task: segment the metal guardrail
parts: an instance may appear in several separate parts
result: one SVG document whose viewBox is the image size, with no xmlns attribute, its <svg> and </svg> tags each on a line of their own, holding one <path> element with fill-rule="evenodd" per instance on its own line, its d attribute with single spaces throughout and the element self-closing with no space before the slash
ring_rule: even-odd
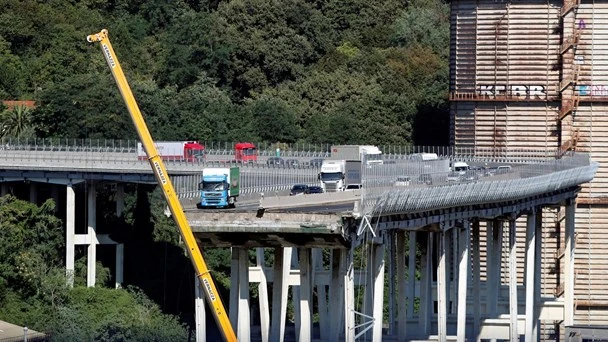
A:
<svg viewBox="0 0 608 342">
<path fill-rule="evenodd" d="M 390 154 L 384 156 L 384 165 L 365 166 L 362 170 L 361 212 L 365 214 L 394 211 L 399 212 L 452 205 L 456 203 L 467 204 L 499 201 L 554 190 L 555 186 L 562 188 L 591 181 L 598 167 L 597 163 L 592 163 L 586 153 L 569 153 L 561 156 L 559 150 L 470 149 L 455 149 L 451 147 L 433 148 L 409 148 L 413 152 L 437 153 L 437 160 L 421 161 L 413 158 L 411 154 Z M 0 148 L 0 167 L 5 169 L 26 170 L 75 170 L 89 172 L 152 173 L 147 161 L 138 160 L 134 151 L 125 153 L 130 150 L 129 143 L 92 143 L 85 147 L 69 144 L 57 145 L 37 140 L 35 145 L 10 143 L 11 148 Z M 214 161 L 203 162 L 167 161 L 166 166 L 176 183 L 181 182 L 176 190 L 182 199 L 198 197 L 197 186 L 204 167 L 225 167 L 237 165 L 241 167 L 241 188 L 243 193 L 258 193 L 289 190 L 295 183 L 316 184 L 319 168 L 303 163 L 297 165 L 237 164 L 219 159 Z M 461 179 L 452 183 L 447 176 L 451 173 L 450 164 L 456 161 L 464 161 L 475 167 L 472 179 Z M 509 166 L 509 172 L 502 174 L 491 173 L 492 168 L 500 165 Z M 397 177 L 409 177 L 409 184 L 405 187 L 396 187 Z M 16 149 L 16 146 L 37 146 L 32 149 Z"/>
<path fill-rule="evenodd" d="M 37 151 L 91 152 L 102 153 L 137 153 L 137 140 L 87 139 L 43 138 L 30 139 L 2 138 L 0 142 L 0 150 Z M 510 158 L 512 153 L 526 153 L 522 150 L 516 151 L 505 148 L 481 149 L 477 148 L 442 146 L 382 145 L 378 145 L 386 159 L 403 159 L 412 154 L 421 153 L 435 153 L 441 156 L 468 156 L 491 155 L 497 157 L 505 157 Z M 257 146 L 259 156 L 264 157 L 276 156 L 277 147 L 281 157 L 292 158 L 329 158 L 332 144 L 291 143 L 293 144 L 280 143 L 252 142 Z M 225 156 L 230 156 L 234 155 L 235 142 L 200 141 L 205 147 L 208 155 Z"/>
<path fill-rule="evenodd" d="M 458 206 L 509 201 L 565 189 L 591 181 L 597 171 L 598 163 L 590 161 L 588 153 L 571 153 L 556 160 L 552 153 L 543 152 L 522 154 L 511 151 L 514 157 L 497 159 L 491 156 L 452 156 L 450 160 L 446 159 L 425 162 L 404 160 L 395 164 L 376 165 L 364 169 L 361 205 L 361 214 L 372 216 L 393 213 L 405 213 Z M 460 177 L 455 181 L 450 181 L 448 177 L 452 172 L 449 167 L 449 162 L 454 160 L 465 161 L 476 168 L 468 173 L 468 178 Z M 395 186 L 396 178 L 409 176 L 409 183 L 404 186 Z M 490 172 L 498 165 L 509 165 L 504 173 Z"/>
<path fill-rule="evenodd" d="M 268 165 L 264 163 L 250 164 L 238 164 L 218 161 L 205 163 L 178 161 L 164 161 L 179 198 L 196 198 L 200 196 L 198 185 L 202 177 L 202 170 L 206 167 L 224 167 L 239 166 L 241 170 L 241 190 L 242 194 L 265 193 L 287 191 L 295 184 L 299 183 L 313 185 L 317 183 L 319 168 L 304 164 L 300 164 L 296 166 L 286 165 Z M 86 152 L 48 151 L 22 150 L 0 150 L 0 169 L 32 171 L 38 170 L 59 172 L 64 171 L 76 171 L 96 173 L 153 174 L 147 160 L 138 160 L 136 155 L 112 152 L 104 153 Z"/>
</svg>

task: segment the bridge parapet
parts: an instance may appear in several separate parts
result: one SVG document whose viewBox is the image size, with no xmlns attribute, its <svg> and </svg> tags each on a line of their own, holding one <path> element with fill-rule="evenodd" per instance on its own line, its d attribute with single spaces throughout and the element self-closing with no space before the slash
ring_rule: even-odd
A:
<svg viewBox="0 0 608 342">
<path fill-rule="evenodd" d="M 412 212 L 475 204 L 504 202 L 557 191 L 577 186 L 592 180 L 598 168 L 598 163 L 590 161 L 588 153 L 571 153 L 558 159 L 551 154 L 530 154 L 526 156 L 520 155 L 513 159 L 503 158 L 499 164 L 493 161 L 495 157 L 477 156 L 454 156 L 451 160 L 466 161 L 472 169 L 454 178 L 449 178 L 453 173 L 444 159 L 424 162 L 406 160 L 400 163 L 379 165 L 364 169 L 360 211 L 362 215 L 373 216 Z M 395 182 L 398 177 L 407 177 L 410 183 L 403 186 L 396 186 Z"/>
</svg>

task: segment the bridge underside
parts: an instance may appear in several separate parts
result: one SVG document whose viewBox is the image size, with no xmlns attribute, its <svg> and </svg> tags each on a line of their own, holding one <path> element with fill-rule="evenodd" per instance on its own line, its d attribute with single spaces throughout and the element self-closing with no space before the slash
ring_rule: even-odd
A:
<svg viewBox="0 0 608 342">
<path fill-rule="evenodd" d="M 339 214 L 322 214 L 269 212 L 256 214 L 251 212 L 203 211 L 185 213 L 192 229 L 201 247 L 242 247 L 246 248 L 259 247 L 293 247 L 316 248 L 348 248 L 350 244 L 343 232 L 343 216 Z"/>
</svg>

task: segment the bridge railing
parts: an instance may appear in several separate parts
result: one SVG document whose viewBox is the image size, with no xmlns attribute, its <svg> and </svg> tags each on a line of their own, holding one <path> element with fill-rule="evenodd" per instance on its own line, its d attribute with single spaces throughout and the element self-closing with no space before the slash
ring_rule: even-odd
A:
<svg viewBox="0 0 608 342">
<path fill-rule="evenodd" d="M 454 191 L 467 191 L 478 192 L 478 198 L 488 197 L 487 188 L 470 185 L 501 181 L 502 186 L 523 186 L 525 191 L 536 187 L 513 182 L 521 179 L 537 181 L 545 181 L 539 177 L 572 169 L 592 167 L 588 155 L 580 152 L 562 155 L 556 150 L 474 149 L 455 149 L 451 147 L 425 147 L 393 150 L 394 154 L 386 155 L 383 165 L 365 165 L 361 171 L 363 187 L 362 198 L 365 210 L 372 211 L 378 199 L 389 191 L 428 193 L 428 189 L 449 186 L 457 186 Z M 0 145 L 0 167 L 6 169 L 29 170 L 83 170 L 87 172 L 152 173 L 147 160 L 139 160 L 134 152 L 126 154 L 136 142 L 95 141 L 83 146 L 78 140 L 57 142 L 50 140 L 20 140 Z M 264 162 L 249 164 L 235 164 L 226 158 L 202 162 L 166 161 L 167 170 L 173 175 L 199 175 L 204 167 L 219 167 L 240 166 L 242 175 L 242 189 L 244 193 L 283 191 L 289 190 L 296 183 L 313 185 L 318 183 L 319 166 L 305 163 L 278 165 L 269 165 Z M 450 165 L 456 161 L 466 161 L 473 169 L 465 175 L 454 177 Z M 437 160 L 422 161 L 411 156 L 422 152 L 437 153 Z M 191 180 L 184 191 L 196 194 L 198 180 Z M 581 177 L 581 183 L 592 180 Z M 434 195 L 445 196 L 434 189 Z M 399 155 L 403 152 L 416 152 Z M 109 149 L 116 152 L 105 152 Z"/>
<path fill-rule="evenodd" d="M 557 159 L 555 151 L 521 151 L 512 150 L 507 153 L 507 157 L 497 157 L 493 155 L 458 154 L 450 156 L 440 156 L 438 160 L 425 161 L 409 160 L 405 159 L 389 164 L 368 166 L 363 169 L 363 183 L 361 199 L 361 211 L 365 214 L 418 211 L 423 209 L 513 200 L 567 188 L 592 181 L 599 164 L 590 161 L 589 155 L 585 153 L 569 153 Z M 459 173 L 453 171 L 449 165 L 455 161 L 464 161 L 470 165 L 471 170 Z"/>
</svg>

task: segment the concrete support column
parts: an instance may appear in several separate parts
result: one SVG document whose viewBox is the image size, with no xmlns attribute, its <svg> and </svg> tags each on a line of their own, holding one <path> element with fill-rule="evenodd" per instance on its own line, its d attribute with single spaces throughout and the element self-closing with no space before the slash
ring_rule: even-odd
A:
<svg viewBox="0 0 608 342">
<path fill-rule="evenodd" d="M 260 320 L 261 336 L 263 342 L 268 342 L 269 340 L 270 319 L 269 315 L 270 315 L 269 309 L 268 286 L 266 275 L 266 271 L 264 256 L 264 248 L 256 248 L 256 265 L 260 270 L 260 281 L 258 285 Z"/>
<path fill-rule="evenodd" d="M 535 240 L 536 234 L 535 223 L 536 225 L 535 211 L 533 210 L 527 215 L 526 234 L 526 271 L 525 283 L 526 299 L 526 306 L 525 304 L 526 312 L 526 322 L 525 341 L 536 341 L 537 337 L 533 335 L 534 331 L 535 318 L 534 311 L 536 298 L 534 298 L 534 292 L 536 277 L 536 272 L 540 272 L 540 270 L 535 269 Z"/>
<path fill-rule="evenodd" d="M 292 295 L 292 301 L 294 309 L 295 336 L 296 340 L 300 335 L 301 321 L 300 298 L 300 285 L 298 281 L 298 285 L 292 285 L 291 289 Z M 300 270 L 299 254 L 300 252 L 298 248 L 293 248 L 291 255 L 291 269 Z"/>
<path fill-rule="evenodd" d="M 236 248 L 234 247 L 230 249 L 232 253 L 231 260 L 231 278 L 230 299 L 229 316 L 231 323 L 239 341 L 246 342 L 250 341 L 250 328 L 249 293 L 249 271 L 248 248 Z"/>
<path fill-rule="evenodd" d="M 279 247 L 274 249 L 273 284 L 272 317 L 270 331 L 270 341 L 283 342 L 285 333 L 285 320 L 287 307 L 288 289 L 289 288 L 287 279 L 289 275 L 292 255 L 292 248 L 290 247 L 285 248 Z"/>
<path fill-rule="evenodd" d="M 393 335 L 395 331 L 396 316 L 397 310 L 397 298 L 395 288 L 395 284 L 397 280 L 397 275 L 396 264 L 397 264 L 395 247 L 396 239 L 396 233 L 393 231 L 389 231 L 386 235 L 387 240 L 388 258 L 388 307 L 389 311 L 388 320 L 388 335 Z"/>
<path fill-rule="evenodd" d="M 250 321 L 249 292 L 249 269 L 248 248 L 237 248 L 238 258 L 238 266 L 239 272 L 238 281 L 238 312 L 237 337 L 240 342 L 250 342 L 250 332 L 251 328 Z"/>
<path fill-rule="evenodd" d="M 195 275 L 195 327 L 196 325 L 195 334 L 196 342 L 206 342 L 206 319 L 205 302 L 203 289 L 198 276 Z"/>
<path fill-rule="evenodd" d="M 73 286 L 74 282 L 75 247 L 75 193 L 72 184 L 68 184 L 66 187 L 66 271 L 67 283 L 71 286 Z"/>
<path fill-rule="evenodd" d="M 481 302 L 480 270 L 480 221 L 477 219 L 472 222 L 472 238 L 471 255 L 472 263 L 473 299 L 473 322 L 471 334 L 473 341 L 477 341 L 477 336 L 479 336 L 481 315 L 480 310 Z"/>
<path fill-rule="evenodd" d="M 120 243 L 116 245 L 116 262 L 115 260 L 116 275 L 115 288 L 121 288 L 124 281 L 124 244 Z M 119 217 L 123 214 L 124 208 L 124 185 L 121 183 L 117 184 L 116 201 L 116 216 Z"/>
<path fill-rule="evenodd" d="M 354 256 L 354 252 L 352 248 L 348 251 L 348 257 L 345 263 L 346 267 L 346 272 L 344 275 L 345 291 L 344 295 L 345 299 L 344 304 L 345 302 L 345 342 L 355 342 L 355 311 L 354 280 L 354 268 L 353 264 Z"/>
<path fill-rule="evenodd" d="M 566 204 L 565 228 L 565 238 L 564 263 L 565 268 L 564 273 L 564 326 L 570 326 L 574 324 L 574 289 L 575 281 L 574 277 L 575 255 L 575 208 L 576 204 L 574 199 L 569 199 Z"/>
<path fill-rule="evenodd" d="M 363 296 L 363 305 L 360 311 L 364 316 L 360 316 L 360 327 L 357 333 L 359 335 L 365 329 L 365 333 L 359 336 L 361 338 L 365 340 L 373 340 L 373 321 L 374 316 L 373 309 L 374 311 L 375 269 L 375 250 L 374 245 L 370 243 L 365 246 L 365 257 L 366 259 L 364 272 L 365 276 L 363 283 L 365 285 L 363 288 L 364 295 Z M 361 285 L 360 281 L 357 285 Z"/>
<path fill-rule="evenodd" d="M 488 227 L 488 242 L 487 269 L 488 277 L 486 294 L 487 310 L 488 317 L 497 318 L 497 303 L 500 297 L 501 275 L 502 236 L 503 234 L 502 230 L 503 226 L 501 221 L 494 219 Z M 494 299 L 496 300 L 490 300 L 490 298 Z"/>
<path fill-rule="evenodd" d="M 346 262 L 348 250 L 344 249 L 331 249 L 331 285 L 329 288 L 329 315 L 328 319 L 329 323 L 329 333 L 327 339 L 329 341 L 338 341 L 340 337 L 340 332 L 343 328 L 344 324 L 344 297 L 346 285 L 345 281 L 346 277 Z"/>
<path fill-rule="evenodd" d="M 458 342 L 465 342 L 466 338 L 467 304 L 467 293 L 469 274 L 470 261 L 469 254 L 470 223 L 466 220 L 463 224 L 463 228 L 458 231 L 459 235 L 458 238 L 459 243 L 458 246 L 459 257 L 458 284 L 458 301 L 457 338 Z"/>
<path fill-rule="evenodd" d="M 395 233 L 396 247 L 396 261 L 398 302 L 397 319 L 397 333 L 399 341 L 406 341 L 407 320 L 407 316 L 409 312 L 407 312 L 407 304 L 414 299 L 409 296 L 408 287 L 407 289 L 408 282 L 405 276 L 406 261 L 405 236 L 406 232 L 400 230 Z M 410 252 L 409 258 L 411 258 L 411 249 Z"/>
<path fill-rule="evenodd" d="M 385 245 L 374 244 L 372 245 L 373 253 L 373 272 L 374 276 L 373 281 L 374 286 L 373 295 L 373 312 L 374 322 L 372 336 L 373 336 L 372 341 L 377 342 L 382 342 L 383 313 L 384 291 L 384 281 L 385 263 L 384 259 L 385 249 Z"/>
<path fill-rule="evenodd" d="M 118 288 L 116 289 L 122 288 L 122 284 L 124 281 L 124 244 L 121 243 L 116 245 L 116 258 L 115 263 L 116 273 L 115 288 Z"/>
<path fill-rule="evenodd" d="M 517 253 L 516 244 L 516 221 L 514 217 L 509 220 L 509 290 L 510 324 L 510 342 L 519 342 L 518 323 L 518 307 L 517 284 L 517 258 L 516 251 Z"/>
<path fill-rule="evenodd" d="M 0 184 L 0 197 L 8 194 L 8 185 L 4 182 Z"/>
<path fill-rule="evenodd" d="M 312 340 L 312 281 L 312 273 L 311 252 L 311 248 L 299 248 L 299 254 L 300 258 L 299 262 L 300 276 L 299 296 L 300 324 L 298 338 L 297 340 L 303 342 Z"/>
<path fill-rule="evenodd" d="M 448 314 L 455 314 L 458 306 L 458 301 L 459 299 L 457 294 L 459 281 L 459 242 L 460 238 L 459 229 L 451 229 L 449 236 L 449 244 L 446 244 L 446 251 L 447 257 L 446 261 L 447 273 L 446 279 L 447 297 L 446 302 L 448 306 Z M 449 277 L 451 273 L 452 277 Z"/>
<path fill-rule="evenodd" d="M 411 319 L 414 315 L 414 309 L 416 286 L 416 266 L 417 244 L 417 235 L 416 231 L 409 232 L 408 249 L 408 267 L 407 308 L 407 317 Z"/>
<path fill-rule="evenodd" d="M 533 336 L 538 338 L 534 341 L 539 341 L 540 337 L 540 317 L 541 295 L 541 291 L 542 247 L 542 224 L 543 220 L 542 209 L 540 207 L 536 214 L 535 231 L 535 269 L 537 270 L 535 274 L 534 291 L 534 296 L 535 300 L 534 307 L 535 307 L 534 314 Z"/>
<path fill-rule="evenodd" d="M 430 334 L 431 322 L 431 318 L 434 312 L 434 307 L 432 291 L 433 271 L 434 237 L 436 233 L 430 232 L 427 235 L 427 243 L 426 250 L 423 252 L 421 265 L 422 269 L 421 290 L 421 298 L 419 318 L 419 324 L 421 333 L 425 335 Z"/>
<path fill-rule="evenodd" d="M 239 281 L 239 255 L 237 247 L 231 247 L 231 272 L 230 276 L 229 309 L 229 319 L 233 328 L 236 329 L 238 322 L 238 305 L 239 295 L 238 291 Z M 235 333 L 237 332 L 235 329 Z"/>
<path fill-rule="evenodd" d="M 449 242 L 449 232 L 442 231 L 439 235 L 438 263 L 437 272 L 437 302 L 438 300 L 437 308 L 438 316 L 437 320 L 438 330 L 438 342 L 447 342 L 447 287 L 447 263 L 446 246 Z"/>
<path fill-rule="evenodd" d="M 327 340 L 329 335 L 330 327 L 330 323 L 328 317 L 328 306 L 326 285 L 318 282 L 316 275 L 324 271 L 322 248 L 316 248 L 312 250 L 312 262 L 313 266 L 312 279 L 312 284 L 316 287 L 318 314 L 319 316 L 320 340 Z"/>
<path fill-rule="evenodd" d="M 487 220 L 486 223 L 486 230 L 485 257 L 486 275 L 485 290 L 484 294 L 486 299 L 485 308 L 485 318 L 496 316 L 496 302 L 487 300 L 489 298 L 493 295 L 492 289 L 493 287 L 491 285 L 493 280 L 494 270 L 493 255 L 494 257 L 494 221 Z"/>
<path fill-rule="evenodd" d="M 96 249 L 97 245 L 96 226 L 96 188 L 94 183 L 92 184 L 87 184 L 87 223 L 87 234 L 86 241 L 88 245 L 87 248 L 87 287 L 94 287 L 96 280 Z"/>
<path fill-rule="evenodd" d="M 29 185 L 29 199 L 30 203 L 37 205 L 38 198 L 37 194 L 37 184 L 34 182 L 30 182 Z"/>
</svg>

